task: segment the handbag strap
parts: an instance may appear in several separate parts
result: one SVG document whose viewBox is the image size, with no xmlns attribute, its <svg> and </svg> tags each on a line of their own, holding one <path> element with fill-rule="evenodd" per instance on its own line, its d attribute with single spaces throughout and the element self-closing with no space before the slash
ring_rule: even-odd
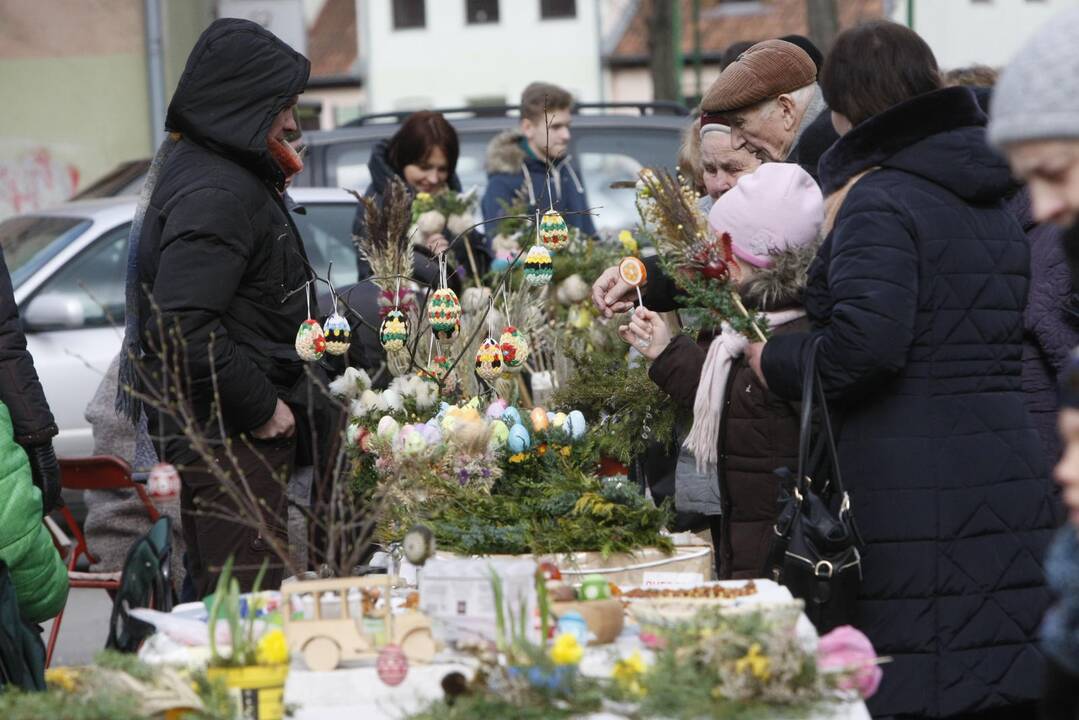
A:
<svg viewBox="0 0 1079 720">
<path fill-rule="evenodd" d="M 819 349 L 823 336 L 819 334 L 812 338 L 806 350 L 803 373 L 801 417 L 800 422 L 798 466 L 796 480 L 796 489 L 803 495 L 809 491 L 809 479 L 806 474 L 810 450 L 812 443 L 812 427 L 814 399 L 820 407 L 819 417 L 820 431 L 824 435 L 825 451 L 829 454 L 832 467 L 832 479 L 836 489 L 843 497 L 841 512 L 849 510 L 849 499 L 842 482 L 834 433 L 827 401 L 819 374 L 816 361 Z"/>
</svg>

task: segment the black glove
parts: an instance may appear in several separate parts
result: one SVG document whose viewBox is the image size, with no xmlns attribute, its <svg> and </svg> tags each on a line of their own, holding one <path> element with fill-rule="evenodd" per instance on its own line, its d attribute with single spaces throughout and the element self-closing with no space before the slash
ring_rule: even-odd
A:
<svg viewBox="0 0 1079 720">
<path fill-rule="evenodd" d="M 60 467 L 51 442 L 25 447 L 28 456 L 34 484 L 38 487 L 42 494 L 43 514 L 47 515 L 54 509 L 62 505 L 61 488 L 61 476 Z"/>
</svg>

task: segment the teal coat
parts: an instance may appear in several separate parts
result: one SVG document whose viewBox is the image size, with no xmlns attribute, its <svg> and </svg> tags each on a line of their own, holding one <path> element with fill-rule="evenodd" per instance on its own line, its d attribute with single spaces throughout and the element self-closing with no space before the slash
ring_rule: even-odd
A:
<svg viewBox="0 0 1079 720">
<path fill-rule="evenodd" d="M 0 402 L 0 558 L 9 566 L 18 599 L 19 608 L 25 620 L 36 623 L 45 621 L 57 615 L 64 607 L 68 591 L 67 571 L 42 520 L 42 503 L 40 491 L 33 483 L 28 459 L 24 451 L 13 439 L 13 424 L 8 408 Z"/>
</svg>

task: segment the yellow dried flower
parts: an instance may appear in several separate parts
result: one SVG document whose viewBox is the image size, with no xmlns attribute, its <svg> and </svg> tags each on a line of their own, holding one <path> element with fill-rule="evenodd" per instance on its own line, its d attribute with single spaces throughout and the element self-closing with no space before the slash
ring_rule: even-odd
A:
<svg viewBox="0 0 1079 720">
<path fill-rule="evenodd" d="M 287 641 L 282 629 L 273 629 L 263 635 L 258 642 L 256 650 L 256 662 L 260 665 L 279 665 L 288 662 L 289 655 Z"/>
<path fill-rule="evenodd" d="M 636 255 L 639 251 L 638 243 L 630 230 L 623 230 L 619 233 L 618 238 L 623 247 L 623 249 L 627 254 Z"/>
<path fill-rule="evenodd" d="M 746 654 L 735 662 L 735 671 L 740 674 L 748 671 L 756 678 L 762 681 L 767 681 L 770 676 L 770 659 L 761 653 L 761 647 L 759 643 L 753 643 Z"/>
<path fill-rule="evenodd" d="M 635 650 L 628 658 L 618 660 L 613 668 L 612 676 L 621 687 L 632 695 L 642 696 L 646 693 L 640 683 L 640 677 L 644 674 L 646 667 L 639 650 Z"/>
<path fill-rule="evenodd" d="M 57 688 L 68 693 L 75 693 L 78 689 L 77 672 L 70 668 L 62 667 L 50 668 L 45 671 L 45 680 L 47 685 Z"/>
</svg>

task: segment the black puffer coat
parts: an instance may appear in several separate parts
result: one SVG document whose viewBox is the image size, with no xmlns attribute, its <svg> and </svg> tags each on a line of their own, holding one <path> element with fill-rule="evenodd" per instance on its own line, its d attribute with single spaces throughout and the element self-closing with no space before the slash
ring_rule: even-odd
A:
<svg viewBox="0 0 1079 720">
<path fill-rule="evenodd" d="M 858 522 L 867 542 L 858 625 L 869 635 L 879 654 L 891 656 L 880 691 L 869 703 L 874 715 L 911 714 L 939 717 L 1002 706 L 1039 697 L 1043 657 L 1034 643 L 1039 622 L 1050 601 L 1041 563 L 1056 519 L 1042 448 L 1025 409 L 1020 384 L 1024 306 L 1029 276 L 1029 244 L 1002 199 L 1009 186 L 1009 168 L 985 145 L 984 116 L 967 88 L 950 88 L 919 96 L 864 122 L 839 140 L 821 160 L 820 175 L 826 194 L 842 189 L 857 173 L 877 167 L 851 188 L 810 272 L 805 304 L 821 342 L 819 363 L 825 387 L 841 417 L 839 454 Z M 799 397 L 803 351 L 812 334 L 777 336 L 764 347 L 763 370 L 770 389 L 789 398 Z"/>
<path fill-rule="evenodd" d="M 140 286 L 149 287 L 162 324 L 143 293 L 140 304 L 140 336 L 150 372 L 161 374 L 169 353 L 183 353 L 185 386 L 197 419 L 207 422 L 212 416 L 214 372 L 227 435 L 254 430 L 271 418 L 279 397 L 286 397 L 299 385 L 304 365 L 293 348 L 297 330 L 309 311 L 303 288 L 309 277 L 302 240 L 282 201 L 284 175 L 267 148 L 267 134 L 276 115 L 306 86 L 310 63 L 270 33 L 249 21 L 225 19 L 214 22 L 193 50 L 168 111 L 166 127 L 183 135 L 162 169 L 147 210 L 139 243 L 138 265 Z M 195 460 L 185 441 L 172 439 L 165 447 L 166 457 L 175 463 Z M 184 343 L 162 341 L 161 328 L 178 327 Z M 178 435 L 175 423 L 161 417 L 163 435 Z M 217 434 L 213 422 L 206 432 Z"/>
</svg>

